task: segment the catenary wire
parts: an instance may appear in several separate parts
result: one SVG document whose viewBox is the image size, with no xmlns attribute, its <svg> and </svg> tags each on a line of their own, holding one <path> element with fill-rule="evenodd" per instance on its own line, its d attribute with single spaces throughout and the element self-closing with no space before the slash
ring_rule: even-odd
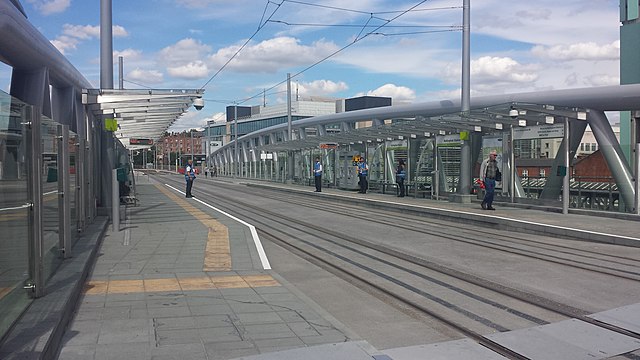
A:
<svg viewBox="0 0 640 360">
<path fill-rule="evenodd" d="M 200 89 L 204 89 L 221 71 L 225 69 L 228 64 L 244 49 L 248 44 L 260 31 L 263 28 L 267 21 L 271 19 L 276 13 L 280 7 L 284 2 L 284 1 L 279 4 L 274 3 L 277 7 L 271 14 L 265 22 L 261 22 L 257 29 L 242 45 L 225 63 L 221 68 L 216 71 L 213 75 Z M 266 4 L 268 5 L 270 1 Z M 263 17 L 264 19 L 264 14 Z"/>
<path fill-rule="evenodd" d="M 378 26 L 370 32 L 337 50 L 319 60 L 291 76 L 292 78 L 297 76 L 307 71 L 325 61 L 350 47 L 355 44 L 359 41 L 364 39 L 378 30 L 384 27 L 389 23 L 393 21 L 416 8 L 417 7 L 428 1 L 429 0 L 423 0 L 408 9 L 403 11 L 399 14 L 388 20 L 383 24 Z M 258 97 L 262 95 L 262 93 L 260 93 L 236 102 L 237 104 L 241 104 Z M 271 90 L 285 83 L 288 80 L 284 80 L 265 90 Z M 286 1 L 293 1 L 291 0 L 283 0 Z"/>
</svg>

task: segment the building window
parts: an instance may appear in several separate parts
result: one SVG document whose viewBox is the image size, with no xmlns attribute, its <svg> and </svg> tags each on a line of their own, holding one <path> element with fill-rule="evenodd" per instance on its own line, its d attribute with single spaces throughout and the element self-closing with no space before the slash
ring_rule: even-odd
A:
<svg viewBox="0 0 640 360">
<path fill-rule="evenodd" d="M 540 169 L 540 175 L 541 177 L 545 177 L 546 176 L 546 172 L 545 169 Z"/>
<path fill-rule="evenodd" d="M 584 151 L 584 143 L 581 143 L 580 146 L 580 151 Z"/>
<path fill-rule="evenodd" d="M 597 150 L 597 144 L 595 143 L 591 143 L 591 151 L 595 151 L 594 152 Z"/>
<path fill-rule="evenodd" d="M 526 178 L 527 176 L 528 178 L 529 171 L 528 173 L 528 169 L 523 169 L 522 172 L 522 177 Z"/>
</svg>

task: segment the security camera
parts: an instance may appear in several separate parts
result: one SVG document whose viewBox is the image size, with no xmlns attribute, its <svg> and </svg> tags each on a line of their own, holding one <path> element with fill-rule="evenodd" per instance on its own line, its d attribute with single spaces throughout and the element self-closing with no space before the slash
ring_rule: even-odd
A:
<svg viewBox="0 0 640 360">
<path fill-rule="evenodd" d="M 512 109 L 509 111 L 509 115 L 512 119 L 516 119 L 518 117 L 519 113 L 517 109 Z"/>
<path fill-rule="evenodd" d="M 193 102 L 193 105 L 196 110 L 202 110 L 204 107 L 204 100 L 201 98 L 195 98 Z"/>
</svg>

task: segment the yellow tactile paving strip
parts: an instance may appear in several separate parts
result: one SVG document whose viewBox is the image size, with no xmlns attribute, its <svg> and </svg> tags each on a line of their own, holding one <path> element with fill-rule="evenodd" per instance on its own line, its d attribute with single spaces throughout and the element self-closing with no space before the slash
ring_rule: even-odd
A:
<svg viewBox="0 0 640 360">
<path fill-rule="evenodd" d="M 160 185 L 154 185 L 162 192 L 201 222 L 208 228 L 208 237 L 205 252 L 205 258 L 203 267 L 203 271 L 230 271 L 232 266 L 228 230 L 226 226 L 220 223 L 207 214 L 193 206 L 183 199 L 177 196 Z"/>
<path fill-rule="evenodd" d="M 153 279 L 137 280 L 92 280 L 86 283 L 84 293 L 88 295 L 95 295 L 116 294 L 161 292 L 174 291 L 187 291 L 217 289 L 240 288 L 251 288 L 281 286 L 278 282 L 269 275 L 232 275 L 228 276 L 206 277 L 197 277 L 177 279 L 175 278 Z"/>
<path fill-rule="evenodd" d="M 18 214 L 3 214 L 1 218 L 0 217 L 0 222 L 6 222 L 23 219 L 27 217 L 27 215 L 26 210 L 25 212 Z"/>
<path fill-rule="evenodd" d="M 0 288 L 0 299 L 1 299 L 6 295 L 13 289 L 8 287 L 6 288 Z"/>
</svg>

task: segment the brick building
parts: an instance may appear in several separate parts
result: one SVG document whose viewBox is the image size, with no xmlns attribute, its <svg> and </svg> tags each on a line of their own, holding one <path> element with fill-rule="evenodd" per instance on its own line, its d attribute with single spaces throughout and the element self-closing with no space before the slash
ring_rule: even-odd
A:
<svg viewBox="0 0 640 360">
<path fill-rule="evenodd" d="M 158 143 L 158 155 L 161 160 L 169 157 L 169 154 L 191 154 L 193 149 L 193 154 L 203 154 L 203 143 L 202 145 L 203 132 L 193 131 L 193 140 L 190 132 L 174 133 L 170 133 L 163 137 Z M 173 155 L 172 159 L 175 159 L 175 155 Z"/>
<path fill-rule="evenodd" d="M 606 163 L 605 159 L 600 150 L 598 150 L 588 155 L 582 156 L 573 160 L 570 170 L 571 177 L 582 181 L 599 182 L 608 182 L 612 178 L 612 174 Z M 516 165 L 517 173 L 521 178 L 532 177 L 530 178 L 547 177 L 551 174 L 551 168 L 555 159 L 548 159 L 543 158 L 539 159 L 516 159 Z"/>
</svg>

